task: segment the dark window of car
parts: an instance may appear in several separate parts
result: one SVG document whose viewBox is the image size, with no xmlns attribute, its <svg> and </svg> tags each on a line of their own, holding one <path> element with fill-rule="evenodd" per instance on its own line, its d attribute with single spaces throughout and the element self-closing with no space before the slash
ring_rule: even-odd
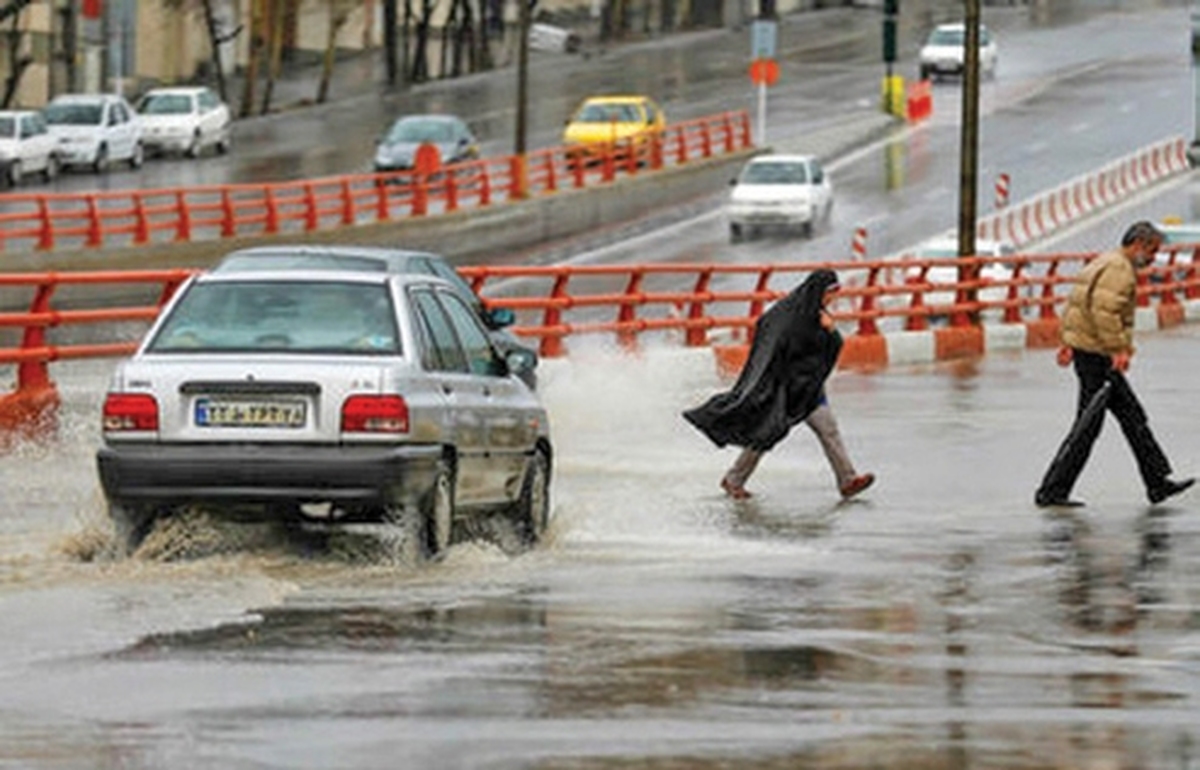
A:
<svg viewBox="0 0 1200 770">
<path fill-rule="evenodd" d="M 21 118 L 20 133 L 19 138 L 24 139 L 34 137 L 37 133 L 30 116 L 24 116 Z"/>
<path fill-rule="evenodd" d="M 414 117 L 399 119 L 389 131 L 385 143 L 425 143 L 446 144 L 455 142 L 455 127 L 447 120 Z"/>
<path fill-rule="evenodd" d="M 15 135 L 17 122 L 14 118 L 8 117 L 0 117 L 0 138 L 11 138 Z"/>
<path fill-rule="evenodd" d="M 49 104 L 43 111 L 46 122 L 51 125 L 101 125 L 104 116 L 103 105 L 99 103 L 62 102 Z"/>
<path fill-rule="evenodd" d="M 422 358 L 423 364 L 439 371 L 466 372 L 470 370 L 465 356 L 449 319 L 431 291 L 424 289 L 415 289 L 410 294 L 420 323 L 424 325 L 425 332 L 432 347 L 427 356 L 423 351 Z"/>
<path fill-rule="evenodd" d="M 644 103 L 644 107 L 646 114 L 646 123 L 651 124 L 657 120 L 657 110 L 654 104 L 648 101 Z"/>
<path fill-rule="evenodd" d="M 199 93 L 198 100 L 201 110 L 206 112 L 217 108 L 220 103 L 216 95 L 212 92 L 207 90 Z"/>
<path fill-rule="evenodd" d="M 35 135 L 43 135 L 49 132 L 48 131 L 45 122 L 40 114 L 31 115 L 31 121 Z"/>
<path fill-rule="evenodd" d="M 806 164 L 799 162 L 792 162 L 758 162 L 749 164 L 743 173 L 740 182 L 747 184 L 805 184 L 809 181 Z"/>
<path fill-rule="evenodd" d="M 401 347 L 390 294 L 385 284 L 332 281 L 269 281 L 248 280 L 193 282 L 147 347 L 151 353 L 208 352 L 219 353 L 276 352 L 312 354 L 400 355 Z"/>
<path fill-rule="evenodd" d="M 147 115 L 174 115 L 189 114 L 193 112 L 193 105 L 191 96 L 187 94 L 167 93 L 152 93 L 145 95 L 138 106 L 138 112 Z"/>
<path fill-rule="evenodd" d="M 447 291 L 440 291 L 437 296 L 446 310 L 468 360 L 468 364 L 472 373 L 482 375 L 503 376 L 506 372 L 505 366 L 491 345 L 488 336 L 481 327 L 477 316 L 459 296 Z"/>
<path fill-rule="evenodd" d="M 464 299 L 470 298 L 469 302 L 476 304 L 476 296 L 470 286 L 454 268 L 440 259 L 419 256 L 410 258 L 409 263 L 410 267 L 413 271 L 442 278 L 452 284 L 461 294 Z"/>
</svg>

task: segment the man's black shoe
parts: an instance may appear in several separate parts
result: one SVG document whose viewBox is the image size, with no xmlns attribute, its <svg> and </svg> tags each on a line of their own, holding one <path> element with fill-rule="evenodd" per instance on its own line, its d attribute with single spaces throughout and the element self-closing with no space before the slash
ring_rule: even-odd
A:
<svg viewBox="0 0 1200 770">
<path fill-rule="evenodd" d="M 1195 482 L 1195 478 L 1189 478 L 1179 481 L 1175 481 L 1165 478 L 1161 484 L 1148 491 L 1148 496 L 1152 504 L 1157 504 L 1190 488 Z"/>
<path fill-rule="evenodd" d="M 1076 508 L 1085 506 L 1082 501 L 1074 500 L 1063 497 L 1055 497 L 1038 492 L 1035 498 L 1036 505 L 1043 508 L 1052 507 Z"/>
</svg>

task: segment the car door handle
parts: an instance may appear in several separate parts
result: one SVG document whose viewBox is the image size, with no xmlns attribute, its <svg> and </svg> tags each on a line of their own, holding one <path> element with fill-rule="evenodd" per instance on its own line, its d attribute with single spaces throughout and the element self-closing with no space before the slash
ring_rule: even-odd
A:
<svg viewBox="0 0 1200 770">
<path fill-rule="evenodd" d="M 454 389 L 451 385 L 447 384 L 442 384 L 441 388 L 444 394 L 449 395 L 453 394 Z"/>
</svg>

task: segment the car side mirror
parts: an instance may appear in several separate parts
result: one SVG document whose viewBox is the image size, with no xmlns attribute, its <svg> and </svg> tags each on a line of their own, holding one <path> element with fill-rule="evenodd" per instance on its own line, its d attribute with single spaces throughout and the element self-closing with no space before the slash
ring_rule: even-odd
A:
<svg viewBox="0 0 1200 770">
<path fill-rule="evenodd" d="M 516 319 L 514 311 L 509 308 L 493 308 L 488 311 L 488 322 L 490 327 L 494 329 L 499 329 L 507 327 L 515 323 Z"/>
<path fill-rule="evenodd" d="M 505 361 L 507 365 L 509 373 L 516 375 L 519 377 L 534 370 L 536 366 L 536 359 L 531 351 L 519 349 L 513 349 L 505 352 Z"/>
</svg>

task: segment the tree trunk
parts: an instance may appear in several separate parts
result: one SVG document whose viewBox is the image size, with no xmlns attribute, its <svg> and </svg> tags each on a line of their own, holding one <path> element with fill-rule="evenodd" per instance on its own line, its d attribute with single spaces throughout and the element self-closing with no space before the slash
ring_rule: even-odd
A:
<svg viewBox="0 0 1200 770">
<path fill-rule="evenodd" d="M 285 4 L 288 0 L 270 0 L 271 4 L 270 21 L 270 57 L 267 81 L 259 114 L 265 115 L 269 113 L 275 83 L 281 73 L 284 30 Z"/>
<path fill-rule="evenodd" d="M 219 94 L 222 101 L 227 101 L 227 88 L 220 53 L 220 47 L 223 42 L 223 37 L 217 27 L 217 23 L 212 4 L 212 0 L 202 0 L 203 13 L 209 37 L 213 70 L 216 80 Z"/>
<path fill-rule="evenodd" d="M 397 57 L 397 0 L 383 0 L 383 42 L 386 77 L 389 86 L 396 86 L 398 78 Z"/>
<path fill-rule="evenodd" d="M 488 10 L 488 0 L 478 0 L 478 33 L 475 38 L 476 44 L 475 50 L 478 70 L 487 71 L 495 68 L 491 53 L 490 42 L 495 26 Z"/>
<path fill-rule="evenodd" d="M 267 0 L 251 0 L 251 35 L 249 55 L 246 70 L 246 77 L 242 97 L 240 112 L 243 117 L 247 117 L 252 114 L 264 40 L 265 12 L 265 4 Z"/>
<path fill-rule="evenodd" d="M 316 103 L 323 103 L 327 100 L 330 82 L 335 62 L 337 35 L 348 19 L 347 10 L 339 6 L 339 0 L 327 0 L 329 7 L 329 16 L 328 33 L 325 50 L 323 56 L 322 72 L 316 98 Z"/>
<path fill-rule="evenodd" d="M 9 73 L 5 80 L 3 96 L 0 100 L 0 107 L 7 109 L 11 104 L 15 96 L 24 72 L 32 62 L 32 57 L 20 56 L 20 46 L 23 34 L 19 27 L 19 10 L 12 15 L 12 28 L 3 34 L 7 44 L 9 59 Z"/>
</svg>

